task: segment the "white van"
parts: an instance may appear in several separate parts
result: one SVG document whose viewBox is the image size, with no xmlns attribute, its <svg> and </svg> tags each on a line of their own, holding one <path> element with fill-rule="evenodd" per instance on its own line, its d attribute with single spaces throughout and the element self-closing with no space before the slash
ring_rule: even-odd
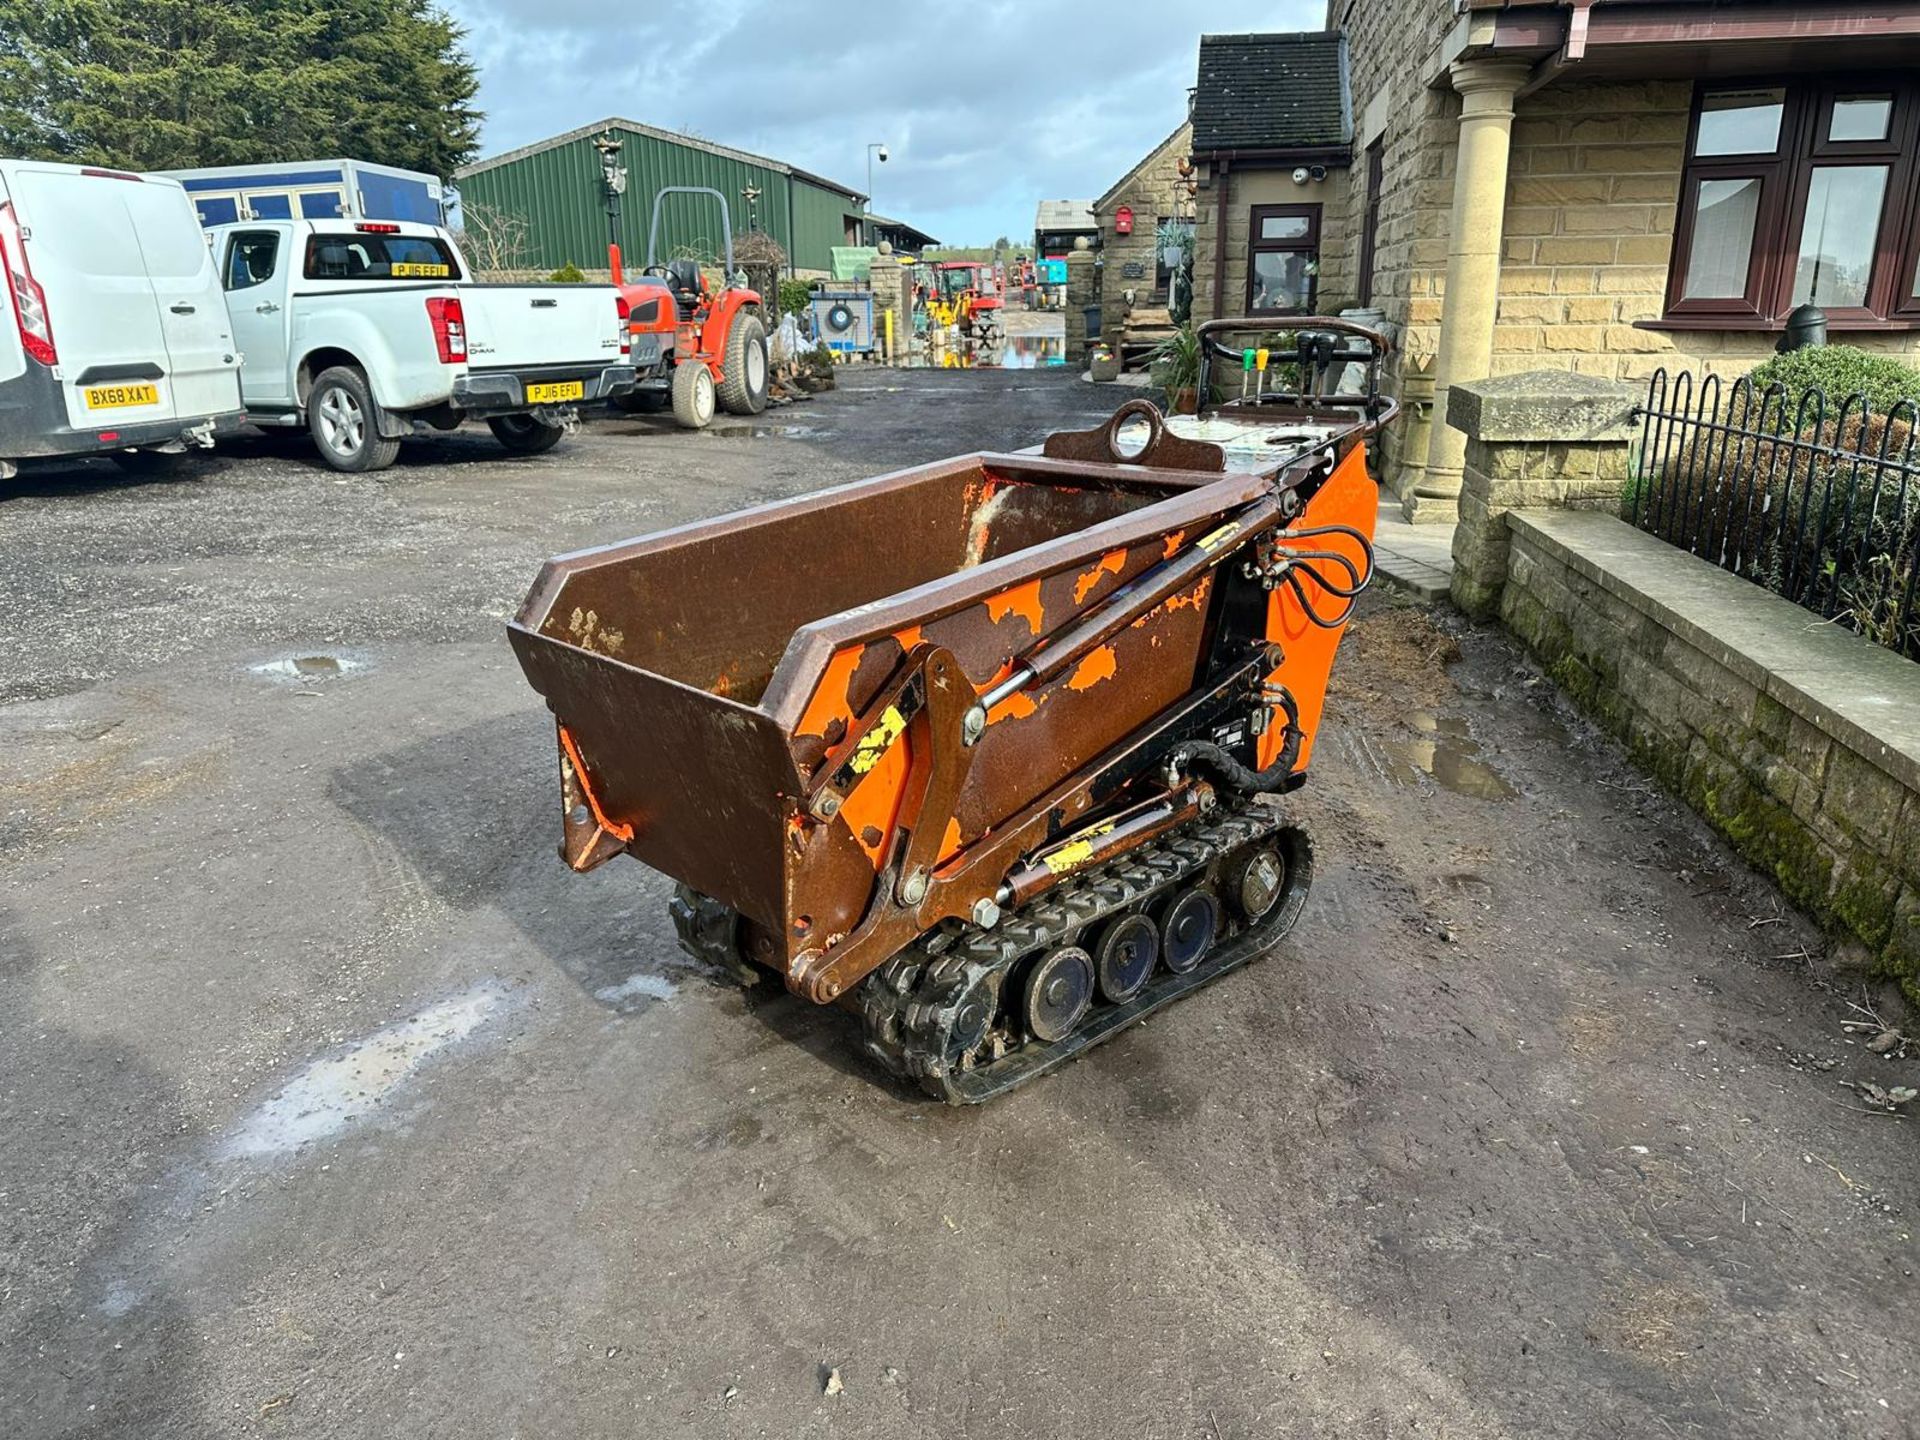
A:
<svg viewBox="0 0 1920 1440">
<path fill-rule="evenodd" d="M 88 167 L 0 159 L 0 479 L 15 474 L 18 460 L 107 454 L 132 471 L 159 470 L 190 447 L 205 448 L 243 423 L 239 353 L 234 343 L 219 276 L 193 206 L 179 182 Z"/>
</svg>

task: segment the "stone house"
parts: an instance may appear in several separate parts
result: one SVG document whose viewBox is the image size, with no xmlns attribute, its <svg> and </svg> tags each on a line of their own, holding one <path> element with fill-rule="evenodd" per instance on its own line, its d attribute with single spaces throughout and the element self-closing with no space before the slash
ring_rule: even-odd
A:
<svg viewBox="0 0 1920 1440">
<path fill-rule="evenodd" d="M 1103 273 L 1101 281 L 1102 309 L 1120 316 L 1128 307 L 1128 292 L 1132 292 L 1132 307 L 1164 307 L 1168 304 L 1171 274 L 1155 236 L 1162 225 L 1172 221 L 1191 222 L 1195 213 L 1191 158 L 1192 123 L 1185 121 L 1094 202 L 1093 211 L 1099 226 Z"/>
<path fill-rule="evenodd" d="M 1361 300 L 1348 203 L 1352 140 L 1345 36 L 1333 29 L 1324 32 L 1201 36 L 1191 119 L 1192 158 L 1196 172 L 1195 319 L 1242 314 L 1275 315 L 1327 313 Z"/>
<path fill-rule="evenodd" d="M 1920 3 L 1619 0 L 1521 4 L 1494 0 L 1329 0 L 1329 21 L 1345 33 L 1355 164 L 1339 178 L 1322 236 L 1339 235 L 1367 295 L 1400 331 L 1395 380 L 1408 415 L 1388 442 L 1389 472 L 1411 518 L 1451 519 L 1458 502 L 1464 440 L 1439 423 L 1450 383 L 1550 367 L 1636 383 L 1664 364 L 1740 373 L 1771 353 L 1790 310 L 1808 300 L 1826 311 L 1834 339 L 1878 349 L 1920 349 Z"/>
</svg>

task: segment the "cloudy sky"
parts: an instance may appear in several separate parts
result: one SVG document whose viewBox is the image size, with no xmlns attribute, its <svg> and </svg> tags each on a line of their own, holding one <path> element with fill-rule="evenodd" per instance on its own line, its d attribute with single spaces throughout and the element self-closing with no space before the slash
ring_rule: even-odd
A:
<svg viewBox="0 0 1920 1440">
<path fill-rule="evenodd" d="M 1183 5 L 1162 0 L 966 0 L 954 5 L 832 4 L 817 0 L 711 0 L 698 6 L 609 7 L 604 0 L 440 0 L 463 26 L 482 75 L 483 155 L 496 154 L 615 114 L 776 158 L 864 190 L 867 141 L 885 141 L 891 161 L 874 167 L 874 209 L 912 221 L 954 245 L 1030 233 L 1039 198 L 1095 198 L 1183 120 L 1200 34 L 1315 29 L 1326 24 L 1324 0 L 1221 0 Z"/>
</svg>

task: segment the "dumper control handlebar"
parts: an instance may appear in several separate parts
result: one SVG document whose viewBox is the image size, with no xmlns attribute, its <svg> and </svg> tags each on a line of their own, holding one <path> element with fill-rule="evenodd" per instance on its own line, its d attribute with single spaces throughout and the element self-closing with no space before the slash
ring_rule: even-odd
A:
<svg viewBox="0 0 1920 1440">
<path fill-rule="evenodd" d="M 1398 414 L 1398 402 L 1380 393 L 1380 366 L 1393 350 L 1392 341 L 1379 330 L 1337 317 L 1306 317 L 1278 325 L 1273 317 L 1223 317 L 1202 323 L 1197 332 L 1200 353 L 1197 386 L 1200 408 L 1204 413 L 1214 394 L 1215 361 L 1242 371 L 1242 395 L 1225 400 L 1224 406 L 1285 405 L 1306 409 L 1359 409 L 1365 414 L 1365 433 L 1377 433 Z M 1355 391 L 1338 389 L 1352 364 L 1363 366 L 1363 390 Z M 1241 349 L 1226 344 L 1221 336 L 1256 336 L 1271 342 Z M 1280 383 L 1280 366 L 1295 366 L 1290 387 Z M 1276 383 L 1266 384 L 1270 366 Z"/>
</svg>

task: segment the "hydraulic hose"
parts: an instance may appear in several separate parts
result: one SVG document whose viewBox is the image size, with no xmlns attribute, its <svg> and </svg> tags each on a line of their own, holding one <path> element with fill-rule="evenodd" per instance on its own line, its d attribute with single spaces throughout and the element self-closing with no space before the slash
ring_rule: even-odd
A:
<svg viewBox="0 0 1920 1440">
<path fill-rule="evenodd" d="M 1195 765 L 1210 772 L 1229 789 L 1243 794 L 1266 793 L 1279 789 L 1291 780 L 1305 736 L 1299 724 L 1297 703 L 1285 687 L 1278 687 L 1276 702 L 1286 714 L 1285 738 L 1279 754 L 1266 769 L 1254 770 L 1237 761 L 1222 747 L 1207 741 L 1187 741 L 1178 747 L 1171 758 L 1176 766 Z"/>
</svg>

